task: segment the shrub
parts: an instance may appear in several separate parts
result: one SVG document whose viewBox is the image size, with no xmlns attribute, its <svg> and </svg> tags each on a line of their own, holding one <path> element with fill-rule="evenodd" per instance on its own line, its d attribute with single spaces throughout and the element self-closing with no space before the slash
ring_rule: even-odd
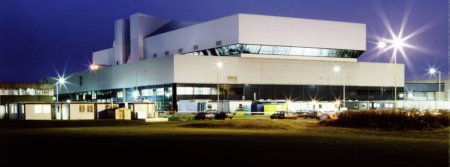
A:
<svg viewBox="0 0 450 167">
<path fill-rule="evenodd" d="M 184 121 L 193 120 L 194 115 L 192 114 L 169 114 L 171 115 L 167 115 L 167 117 L 169 120 L 170 121 Z"/>
<path fill-rule="evenodd" d="M 411 110 L 409 111 L 349 111 L 343 112 L 338 114 L 338 119 L 334 120 L 325 120 L 320 122 L 321 125 L 332 126 L 348 127 L 369 128 L 373 128 L 387 130 L 415 130 L 434 129 L 448 126 L 449 116 L 448 111 L 442 110 L 438 112 L 422 112 L 415 110 Z"/>
</svg>

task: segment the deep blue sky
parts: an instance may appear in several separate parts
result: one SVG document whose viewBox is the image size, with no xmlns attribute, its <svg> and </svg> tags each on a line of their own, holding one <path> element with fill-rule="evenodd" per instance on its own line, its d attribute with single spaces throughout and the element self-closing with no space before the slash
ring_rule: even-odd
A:
<svg viewBox="0 0 450 167">
<path fill-rule="evenodd" d="M 92 52 L 112 47 L 113 38 L 114 20 L 121 18 L 127 18 L 131 14 L 139 12 L 167 19 L 201 22 L 237 13 L 249 13 L 304 18 L 320 19 L 363 23 L 367 24 L 367 50 L 359 59 L 359 61 L 389 62 L 391 53 L 379 54 L 374 44 L 379 36 L 390 37 L 386 27 L 382 20 L 384 14 L 394 31 L 398 32 L 405 15 L 409 17 L 403 33 L 407 35 L 419 30 L 418 34 L 406 41 L 418 49 L 405 49 L 408 60 L 406 67 L 406 79 L 430 78 L 425 75 L 427 66 L 436 66 L 447 75 L 448 65 L 447 46 L 448 4 L 447 0 L 301 0 L 179 0 L 80 0 L 0 0 L 0 82 L 36 82 L 44 77 L 55 76 L 57 71 L 69 73 L 86 70 L 91 58 Z M 405 59 L 399 56 L 398 63 L 405 63 Z"/>
</svg>

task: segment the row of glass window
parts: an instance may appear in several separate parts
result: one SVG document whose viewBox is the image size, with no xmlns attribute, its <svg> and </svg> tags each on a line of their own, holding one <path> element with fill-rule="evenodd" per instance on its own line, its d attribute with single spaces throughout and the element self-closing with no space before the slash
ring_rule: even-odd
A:
<svg viewBox="0 0 450 167">
<path fill-rule="evenodd" d="M 0 95 L 43 95 L 52 96 L 53 94 L 53 89 L 44 89 L 46 90 L 40 89 L 29 88 L 25 89 L 0 89 Z"/>
<path fill-rule="evenodd" d="M 216 95 L 217 93 L 217 88 L 201 87 L 177 87 L 177 95 Z"/>
<path fill-rule="evenodd" d="M 235 55 L 243 53 L 250 54 L 256 54 L 277 55 L 282 55 L 305 56 L 329 57 L 352 58 L 357 58 L 364 52 L 358 50 L 336 49 L 314 48 L 295 47 L 283 46 L 260 45 L 244 44 L 232 44 L 234 45 L 229 45 L 221 47 L 197 51 L 185 54 L 190 55 L 194 55 L 217 56 L 228 56 Z"/>
</svg>

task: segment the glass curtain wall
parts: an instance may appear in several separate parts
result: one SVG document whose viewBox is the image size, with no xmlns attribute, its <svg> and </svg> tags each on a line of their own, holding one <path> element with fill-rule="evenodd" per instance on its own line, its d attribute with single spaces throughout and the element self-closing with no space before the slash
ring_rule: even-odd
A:
<svg viewBox="0 0 450 167">
<path fill-rule="evenodd" d="M 234 45 L 229 45 L 221 47 L 197 51 L 185 54 L 190 55 L 194 55 L 217 56 L 228 56 L 237 55 L 242 53 L 249 54 L 277 55 L 294 56 L 302 56 L 325 57 L 352 58 L 358 58 L 364 51 L 353 50 L 339 49 L 315 48 L 296 47 L 282 46 L 261 45 L 243 44 L 232 44 Z"/>
<path fill-rule="evenodd" d="M 134 88 L 102 90 L 59 95 L 61 100 L 83 101 L 104 102 L 123 102 L 124 100 L 129 102 L 138 101 L 148 101 L 157 103 L 157 110 L 176 110 L 176 101 L 183 100 L 217 100 L 217 84 L 178 84 L 172 84 L 143 86 Z M 310 101 L 314 100 L 321 101 L 334 101 L 342 98 L 343 87 L 330 85 L 271 85 L 249 84 L 220 84 L 220 100 L 250 100 L 271 99 L 278 100 L 283 99 L 297 101 Z M 346 100 L 358 101 L 377 100 L 394 100 L 394 95 L 393 87 L 366 87 L 346 86 Z M 404 88 L 398 86 L 397 91 L 398 100 L 402 100 Z M 133 97 L 133 91 L 138 91 L 137 97 Z"/>
</svg>

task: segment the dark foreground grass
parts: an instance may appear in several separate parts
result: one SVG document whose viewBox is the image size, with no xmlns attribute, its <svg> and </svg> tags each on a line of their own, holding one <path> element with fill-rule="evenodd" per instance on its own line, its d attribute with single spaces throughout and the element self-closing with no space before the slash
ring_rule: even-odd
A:
<svg viewBox="0 0 450 167">
<path fill-rule="evenodd" d="M 285 124 L 271 120 L 259 119 L 261 120 L 246 120 L 224 121 L 202 122 L 200 122 L 183 124 L 182 126 L 184 127 L 203 128 L 218 128 L 237 129 L 244 129 L 265 130 L 285 130 L 293 128 L 288 124 Z"/>
<path fill-rule="evenodd" d="M 415 131 L 393 132 L 317 126 L 317 122 L 309 120 L 263 120 L 274 126 L 287 127 L 283 129 L 254 128 L 248 129 L 231 127 L 246 124 L 260 124 L 262 120 L 249 120 L 245 123 L 239 122 L 244 120 L 227 120 L 223 121 L 187 121 L 149 124 L 141 122 L 129 121 L 119 125 L 111 124 L 107 126 L 105 122 L 99 121 L 92 121 L 88 123 L 79 122 L 84 126 L 69 127 L 64 126 L 64 122 L 48 127 L 33 128 L 35 123 L 23 122 L 6 123 L 10 126 L 16 124 L 23 127 L 12 129 L 0 125 L 0 166 L 90 166 L 110 164 L 132 166 L 139 164 L 143 166 L 254 166 L 398 166 L 448 166 L 448 138 L 449 128 L 426 131 Z M 204 123 L 230 125 L 231 128 L 224 126 L 211 128 L 199 127 L 190 127 L 186 124 L 201 124 Z M 101 124 L 100 128 L 93 125 L 97 123 Z"/>
</svg>

